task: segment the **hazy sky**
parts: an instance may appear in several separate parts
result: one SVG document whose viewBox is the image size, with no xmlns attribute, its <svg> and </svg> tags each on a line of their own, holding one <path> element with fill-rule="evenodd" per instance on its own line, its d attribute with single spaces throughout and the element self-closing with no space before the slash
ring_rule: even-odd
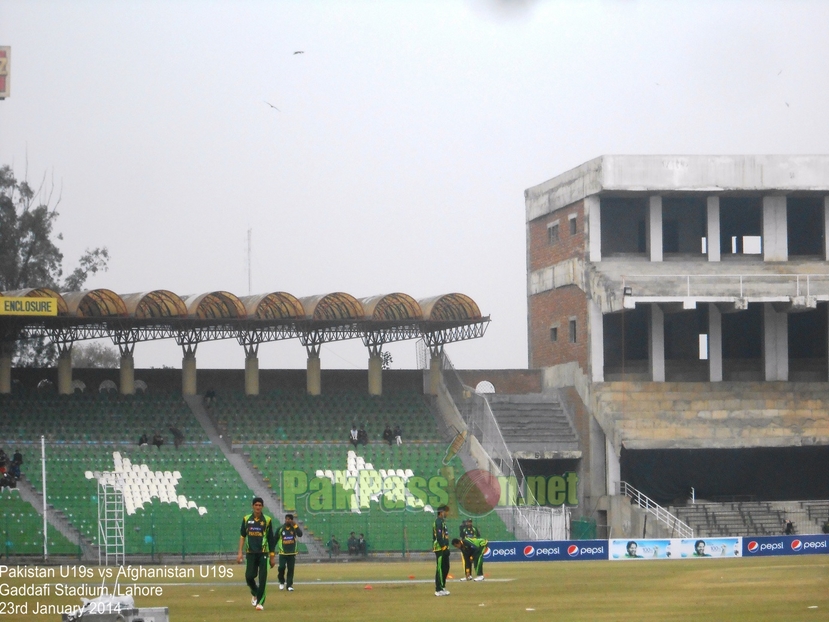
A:
<svg viewBox="0 0 829 622">
<path fill-rule="evenodd" d="M 484 339 L 446 348 L 458 368 L 526 367 L 526 260 L 523 191 L 603 153 L 826 153 L 829 142 L 829 1 L 539 2 L 450 1 L 298 2 L 49 2 L 0 0 L 0 45 L 12 45 L 11 97 L 0 103 L 0 161 L 36 182 L 45 172 L 63 190 L 58 225 L 68 266 L 88 247 L 107 245 L 112 257 L 109 270 L 87 284 L 126 293 L 165 288 L 182 295 L 221 289 L 247 295 L 247 230 L 252 229 L 252 293 L 284 290 L 302 296 L 341 290 L 362 297 L 401 290 L 419 298 L 458 290 L 473 297 L 493 320 Z M 261 347 L 261 368 L 304 367 L 306 353 L 297 340 Z M 358 341 L 323 347 L 322 368 L 366 368 L 367 352 Z M 199 367 L 243 367 L 243 351 L 234 341 L 199 345 Z M 180 365 L 182 351 L 171 341 L 136 346 L 136 367 Z M 414 344 L 391 346 L 395 368 L 415 366 Z"/>
</svg>

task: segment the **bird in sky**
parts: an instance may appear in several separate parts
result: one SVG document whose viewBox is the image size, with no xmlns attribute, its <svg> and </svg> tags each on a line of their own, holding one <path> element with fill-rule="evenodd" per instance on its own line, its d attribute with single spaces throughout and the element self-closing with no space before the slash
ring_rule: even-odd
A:
<svg viewBox="0 0 829 622">
<path fill-rule="evenodd" d="M 294 50 L 293 55 L 304 54 L 304 51 L 300 50 L 301 51 L 295 51 Z"/>
<path fill-rule="evenodd" d="M 265 103 L 272 108 L 280 112 L 281 112 L 281 110 L 277 108 L 277 107 L 270 103 L 264 100 L 263 99 L 264 103 Z"/>
</svg>

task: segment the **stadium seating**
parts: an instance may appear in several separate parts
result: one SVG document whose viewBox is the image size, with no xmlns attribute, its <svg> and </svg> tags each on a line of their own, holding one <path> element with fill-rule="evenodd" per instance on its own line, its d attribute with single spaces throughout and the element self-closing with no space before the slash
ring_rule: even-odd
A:
<svg viewBox="0 0 829 622">
<path fill-rule="evenodd" d="M 0 557 L 4 556 L 8 559 L 10 555 L 43 555 L 43 518 L 27 501 L 22 500 L 17 489 L 2 488 L 0 492 L 0 527 L 4 537 L 3 546 L 0 550 Z M 48 554 L 53 555 L 79 555 L 79 544 L 70 542 L 62 533 L 53 528 L 48 530 Z"/>
</svg>

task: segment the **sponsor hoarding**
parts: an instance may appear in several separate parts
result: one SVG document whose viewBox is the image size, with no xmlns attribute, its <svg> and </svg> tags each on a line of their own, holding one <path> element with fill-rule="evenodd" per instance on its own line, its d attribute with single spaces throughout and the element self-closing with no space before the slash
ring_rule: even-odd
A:
<svg viewBox="0 0 829 622">
<path fill-rule="evenodd" d="M 743 537 L 743 557 L 782 555 L 829 554 L 829 535 L 813 535 L 791 536 L 780 535 L 776 536 Z"/>
<path fill-rule="evenodd" d="M 487 562 L 506 561 L 567 561 L 590 560 L 608 560 L 608 540 L 565 540 L 563 541 L 511 541 L 489 542 L 488 548 L 483 557 Z"/>
<path fill-rule="evenodd" d="M 678 556 L 678 546 L 679 540 L 663 539 L 614 539 L 609 541 L 609 559 L 614 560 L 666 559 Z"/>
<path fill-rule="evenodd" d="M 680 559 L 686 558 L 739 557 L 742 553 L 742 543 L 740 537 L 714 537 L 710 538 L 682 539 L 614 539 L 609 541 L 609 559 L 614 560 Z"/>
</svg>

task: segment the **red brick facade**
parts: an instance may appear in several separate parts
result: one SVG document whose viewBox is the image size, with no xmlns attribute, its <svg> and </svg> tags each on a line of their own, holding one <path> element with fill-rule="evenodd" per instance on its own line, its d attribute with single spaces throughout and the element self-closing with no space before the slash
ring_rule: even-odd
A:
<svg viewBox="0 0 829 622">
<path fill-rule="evenodd" d="M 584 206 L 583 201 L 579 201 L 532 221 L 528 224 L 529 264 L 529 270 L 533 271 L 553 265 L 572 257 L 586 257 L 586 240 L 584 222 Z M 551 245 L 548 236 L 548 225 L 559 220 L 559 240 Z M 569 217 L 572 213 L 576 215 L 576 233 L 571 235 Z"/>
<path fill-rule="evenodd" d="M 529 298 L 529 331 L 530 359 L 529 364 L 531 368 L 542 368 L 573 361 L 577 361 L 583 370 L 587 370 L 588 341 L 587 316 L 587 301 L 585 293 L 574 284 L 535 295 Z M 570 342 L 569 323 L 571 318 L 576 320 L 576 343 Z M 557 341 L 551 341 L 551 327 L 558 325 Z"/>
<path fill-rule="evenodd" d="M 515 370 L 458 370 L 459 375 L 465 384 L 474 388 L 482 381 L 488 381 L 492 383 L 497 394 L 519 394 L 542 393 L 542 379 L 540 370 L 529 370 L 517 369 Z"/>
<path fill-rule="evenodd" d="M 530 296 L 528 301 L 529 325 L 529 367 L 540 368 L 575 361 L 586 371 L 588 353 L 587 302 L 585 293 L 575 286 L 566 286 Z M 578 201 L 528 223 L 529 272 L 552 266 L 571 258 L 586 258 L 587 248 L 584 221 L 584 201 Z M 549 237 L 549 225 L 558 220 L 558 240 L 551 243 Z M 570 319 L 576 320 L 576 342 L 570 342 Z M 570 215 L 575 215 L 576 231 L 571 234 Z M 551 341 L 551 330 L 556 325 L 558 329 L 556 342 Z"/>
</svg>

